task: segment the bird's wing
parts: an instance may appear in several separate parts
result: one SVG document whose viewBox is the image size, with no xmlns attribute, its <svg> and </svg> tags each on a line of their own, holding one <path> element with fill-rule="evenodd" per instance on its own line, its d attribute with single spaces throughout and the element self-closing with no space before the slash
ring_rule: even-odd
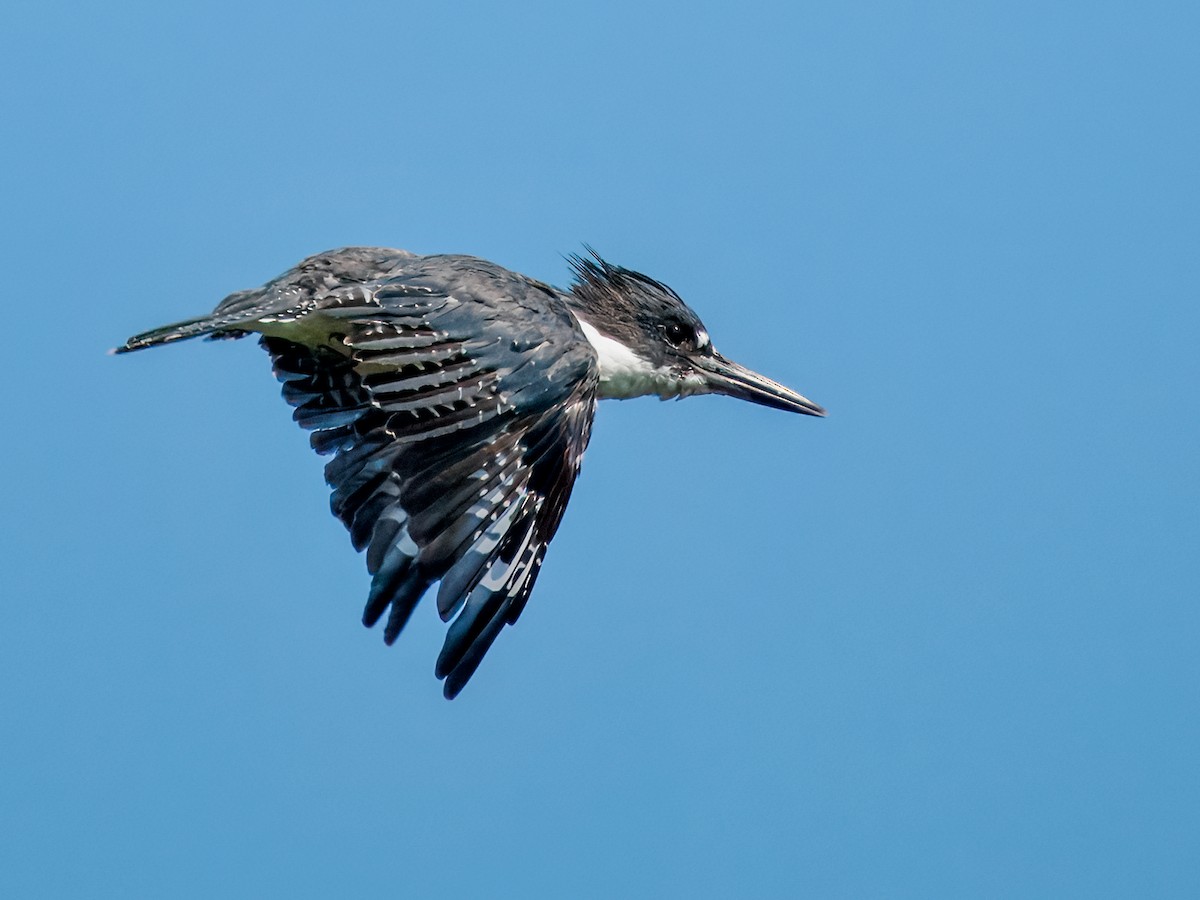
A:
<svg viewBox="0 0 1200 900">
<path fill-rule="evenodd" d="M 452 620 L 436 669 L 448 698 L 458 694 L 503 626 L 515 622 L 533 587 L 547 546 L 559 525 L 591 431 L 597 378 L 594 353 L 554 290 L 481 261 L 459 257 L 418 257 L 384 280 L 338 287 L 304 304 L 331 332 L 325 346 L 270 336 L 262 338 L 298 423 L 312 431 L 312 447 L 333 457 L 325 468 L 333 513 L 348 527 L 355 548 L 365 550 L 372 583 L 363 618 L 369 627 L 391 606 L 383 637 L 391 644 L 425 591 L 438 580 L 437 607 L 444 621 Z"/>
</svg>

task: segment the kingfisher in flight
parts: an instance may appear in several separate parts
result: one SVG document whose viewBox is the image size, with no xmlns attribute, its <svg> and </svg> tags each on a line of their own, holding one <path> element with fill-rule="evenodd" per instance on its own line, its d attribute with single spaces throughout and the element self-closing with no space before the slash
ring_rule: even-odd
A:
<svg viewBox="0 0 1200 900">
<path fill-rule="evenodd" d="M 383 639 L 393 644 L 425 591 L 437 583 L 436 604 L 442 620 L 450 623 L 435 670 L 447 699 L 459 694 L 504 626 L 515 623 L 531 594 L 548 545 L 559 525 L 585 453 L 597 401 L 652 395 L 665 399 L 715 393 L 805 415 L 824 416 L 821 406 L 718 353 L 700 319 L 671 288 L 647 276 L 606 262 L 595 252 L 569 258 L 575 281 L 566 291 L 467 255 L 419 255 L 391 248 L 349 247 L 313 255 L 261 287 L 231 294 L 210 314 L 136 335 L 113 352 L 124 353 L 201 336 L 216 339 L 258 334 L 298 424 L 311 431 L 312 449 L 330 458 L 324 470 L 334 515 L 344 523 L 372 578 L 362 621 L 371 628 L 387 613 Z"/>
</svg>

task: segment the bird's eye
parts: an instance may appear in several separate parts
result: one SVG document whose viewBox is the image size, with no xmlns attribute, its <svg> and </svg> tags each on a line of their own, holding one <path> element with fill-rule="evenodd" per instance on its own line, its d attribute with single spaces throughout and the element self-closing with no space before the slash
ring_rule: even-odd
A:
<svg viewBox="0 0 1200 900">
<path fill-rule="evenodd" d="M 664 326 L 664 333 L 668 341 L 673 345 L 678 347 L 690 342 L 694 342 L 696 336 L 694 331 L 688 324 L 678 321 L 669 321 Z"/>
</svg>

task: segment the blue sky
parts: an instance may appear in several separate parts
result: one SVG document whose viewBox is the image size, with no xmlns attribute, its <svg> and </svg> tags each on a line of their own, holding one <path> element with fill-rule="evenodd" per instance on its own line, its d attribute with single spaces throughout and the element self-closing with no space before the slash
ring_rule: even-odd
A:
<svg viewBox="0 0 1200 900">
<path fill-rule="evenodd" d="M 1195 896 L 1200 890 L 1200 514 L 1198 504 L 1200 13 L 1186 3 L 515 4 L 20 4 L 9 8 L 0 63 L 0 184 L 8 327 L 0 662 L 0 892 L 7 896 L 1087 896 Z M 720 349 L 830 408 L 823 422 L 717 398 L 603 404 L 578 488 L 529 607 L 453 704 L 431 675 L 443 629 L 428 602 L 392 649 L 358 623 L 368 577 L 327 506 L 320 465 L 280 399 L 265 356 L 250 342 L 196 343 L 115 359 L 104 352 L 134 332 L 206 311 L 229 291 L 257 285 L 313 251 L 356 242 L 479 255 L 558 284 L 582 242 L 671 284 L 700 312 Z"/>
</svg>

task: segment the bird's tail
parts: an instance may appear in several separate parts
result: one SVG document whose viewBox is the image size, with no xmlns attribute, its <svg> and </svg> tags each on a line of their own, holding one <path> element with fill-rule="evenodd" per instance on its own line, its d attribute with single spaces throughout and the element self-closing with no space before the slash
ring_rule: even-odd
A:
<svg viewBox="0 0 1200 900">
<path fill-rule="evenodd" d="M 112 350 L 114 354 L 127 353 L 158 345 L 204 336 L 214 339 L 242 337 L 249 329 L 241 327 L 254 322 L 258 310 L 233 312 L 220 310 L 205 316 L 185 320 L 138 334 L 128 339 L 123 345 Z"/>
<path fill-rule="evenodd" d="M 130 338 L 121 346 L 115 348 L 112 352 L 117 354 L 131 352 L 149 347 L 187 339 L 213 333 L 221 327 L 212 316 L 204 316 L 175 323 L 138 334 Z"/>
</svg>

